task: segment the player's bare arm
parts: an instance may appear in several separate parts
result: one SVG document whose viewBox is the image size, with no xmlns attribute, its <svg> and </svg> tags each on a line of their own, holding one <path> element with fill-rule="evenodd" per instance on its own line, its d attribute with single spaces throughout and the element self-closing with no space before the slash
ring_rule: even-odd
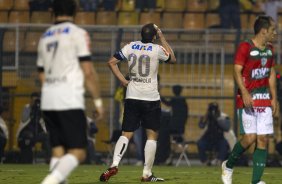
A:
<svg viewBox="0 0 282 184">
<path fill-rule="evenodd" d="M 243 101 L 245 107 L 250 108 L 253 106 L 253 101 L 252 97 L 244 85 L 242 74 L 243 66 L 235 64 L 234 67 L 234 76 L 236 83 L 238 86 L 241 92 L 242 97 Z"/>
<path fill-rule="evenodd" d="M 127 87 L 127 86 L 129 82 L 130 81 L 126 80 L 122 73 L 120 71 L 117 65 L 117 63 L 120 61 L 114 57 L 111 57 L 108 62 L 108 65 L 111 70 L 113 73 L 119 80 L 122 84 L 123 86 Z"/>
<path fill-rule="evenodd" d="M 277 96 L 276 81 L 276 73 L 274 67 L 272 67 L 271 70 L 269 80 L 269 85 L 271 96 L 272 100 L 271 98 L 271 103 L 272 107 L 273 115 L 276 113 L 277 109 Z"/>
<path fill-rule="evenodd" d="M 98 80 L 98 76 L 96 71 L 91 61 L 84 61 L 86 62 L 81 62 L 81 64 L 80 64 L 84 74 L 85 78 L 85 84 L 87 89 L 90 93 L 93 99 L 93 100 L 97 113 L 96 119 L 98 120 L 102 118 L 104 113 L 103 105 L 102 100 L 100 94 L 100 88 Z"/>
<path fill-rule="evenodd" d="M 45 80 L 45 76 L 44 71 L 39 71 L 38 74 L 38 76 L 41 84 L 42 86 Z"/>
<path fill-rule="evenodd" d="M 166 40 L 162 32 L 159 27 L 155 25 L 156 31 L 157 29 L 157 34 L 160 40 L 161 44 L 166 50 L 170 55 L 171 59 L 170 57 L 169 63 L 176 63 L 176 58 L 174 52 Z"/>
</svg>

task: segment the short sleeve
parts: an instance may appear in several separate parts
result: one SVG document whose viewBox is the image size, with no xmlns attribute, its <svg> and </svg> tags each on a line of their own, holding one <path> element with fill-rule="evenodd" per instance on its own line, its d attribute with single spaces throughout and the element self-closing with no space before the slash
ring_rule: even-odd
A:
<svg viewBox="0 0 282 184">
<path fill-rule="evenodd" d="M 82 58 L 91 56 L 90 47 L 91 49 L 91 43 L 90 38 L 88 32 L 84 31 L 86 30 L 80 29 L 75 33 L 75 40 L 74 40 L 77 44 L 76 43 L 77 56 L 80 58 Z"/>
<path fill-rule="evenodd" d="M 168 60 L 170 56 L 168 52 L 167 53 L 166 49 L 161 46 L 159 46 L 158 53 L 158 59 L 161 61 L 167 61 Z"/>
<path fill-rule="evenodd" d="M 114 55 L 115 58 L 121 61 L 129 59 L 128 58 L 128 48 L 130 47 L 128 43 L 127 45 L 124 46 L 121 50 L 116 52 Z"/>
<path fill-rule="evenodd" d="M 250 46 L 250 44 L 246 42 L 244 42 L 240 44 L 236 52 L 235 56 L 234 63 L 240 65 L 244 65 L 247 60 L 249 56 Z"/>
</svg>

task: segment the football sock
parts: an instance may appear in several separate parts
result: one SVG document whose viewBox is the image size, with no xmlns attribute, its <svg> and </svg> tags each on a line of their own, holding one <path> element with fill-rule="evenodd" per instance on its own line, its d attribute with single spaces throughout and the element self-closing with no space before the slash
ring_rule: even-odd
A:
<svg viewBox="0 0 282 184">
<path fill-rule="evenodd" d="M 260 180 L 263 174 L 264 169 L 266 164 L 267 155 L 267 151 L 264 149 L 262 149 L 256 148 L 253 154 L 253 169 L 252 184 L 257 184 Z"/>
<path fill-rule="evenodd" d="M 226 164 L 226 167 L 232 169 L 237 161 L 244 152 L 246 150 L 241 144 L 239 140 L 235 145 L 230 155 L 229 154 L 228 160 Z"/>
<path fill-rule="evenodd" d="M 79 164 L 79 162 L 75 156 L 71 154 L 66 154 L 66 155 L 62 157 L 58 163 L 59 164 L 55 167 L 50 175 L 54 177 L 60 182 L 64 181 L 68 176 Z"/>
<path fill-rule="evenodd" d="M 143 177 L 148 177 L 152 175 L 152 171 L 151 171 L 152 169 L 155 157 L 156 150 L 157 146 L 157 141 L 153 140 L 147 140 L 146 143 L 144 150 L 145 154 L 145 161 L 143 171 Z"/>
<path fill-rule="evenodd" d="M 57 157 L 52 157 L 49 164 L 49 171 L 52 172 L 52 171 L 56 166 L 58 163 L 60 159 Z"/>
<path fill-rule="evenodd" d="M 119 164 L 125 152 L 126 152 L 129 141 L 127 137 L 123 136 L 120 136 L 115 146 L 114 154 L 113 158 L 113 162 L 111 166 L 112 167 L 117 167 Z"/>
</svg>

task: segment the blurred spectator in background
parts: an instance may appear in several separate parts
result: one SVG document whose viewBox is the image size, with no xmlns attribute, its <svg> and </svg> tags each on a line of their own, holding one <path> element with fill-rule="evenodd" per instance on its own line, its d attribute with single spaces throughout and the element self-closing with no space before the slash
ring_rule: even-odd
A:
<svg viewBox="0 0 282 184">
<path fill-rule="evenodd" d="M 102 5 L 105 11 L 114 11 L 116 7 L 117 1 L 118 0 L 102 0 Z"/>
<path fill-rule="evenodd" d="M 97 163 L 95 147 L 95 135 L 98 131 L 96 124 L 92 118 L 88 117 L 87 118 L 87 138 L 88 142 L 87 151 L 87 157 L 85 162 L 89 164 Z"/>
<path fill-rule="evenodd" d="M 219 11 L 221 28 L 226 29 L 232 28 L 237 29 L 241 29 L 240 11 L 240 7 L 239 0 L 220 0 Z"/>
<path fill-rule="evenodd" d="M 51 0 L 29 0 L 29 5 L 30 11 L 46 11 L 50 10 L 52 2 Z"/>
<path fill-rule="evenodd" d="M 150 11 L 154 11 L 156 7 L 156 0 L 136 0 L 136 11 L 141 12 L 146 10 Z"/>
<path fill-rule="evenodd" d="M 96 11 L 98 9 L 99 1 L 100 0 L 79 0 L 79 4 L 80 8 L 82 8 L 83 11 L 90 12 Z"/>
<path fill-rule="evenodd" d="M 33 151 L 33 147 L 34 147 L 36 142 L 41 142 L 42 144 L 42 148 L 45 152 L 46 160 L 47 163 L 50 156 L 50 148 L 48 138 L 48 136 L 45 124 L 41 116 L 40 105 L 40 97 L 39 93 L 35 92 L 31 94 L 30 99 L 30 103 L 26 104 L 23 109 L 21 119 L 17 133 L 17 137 L 18 145 L 20 149 L 20 162 L 23 163 L 32 163 L 34 159 Z"/>
<path fill-rule="evenodd" d="M 170 107 L 171 107 L 171 111 L 172 115 L 170 125 L 170 133 L 174 135 L 178 135 L 182 138 L 183 135 L 185 130 L 185 125 L 188 117 L 189 111 L 187 103 L 185 97 L 181 96 L 181 95 L 183 88 L 182 86 L 178 85 L 174 85 L 172 88 L 172 89 L 174 96 L 169 99 L 164 98 L 162 97 L 161 99 L 162 103 Z"/>
<path fill-rule="evenodd" d="M 273 18 L 273 19 L 277 24 L 278 20 L 278 16 L 279 8 L 282 8 L 282 4 L 281 0 L 267 0 L 263 3 L 262 1 L 259 5 L 263 12 L 264 10 L 265 14 Z"/>
<path fill-rule="evenodd" d="M 211 163 L 207 156 L 207 152 L 216 153 L 216 160 L 214 160 L 212 164 L 219 165 L 227 158 L 229 149 L 229 145 L 227 141 L 224 137 L 224 133 L 225 131 L 229 131 L 230 127 L 230 120 L 228 116 L 220 111 L 220 110 L 217 103 L 214 102 L 209 104 L 207 111 L 205 116 L 200 118 L 199 125 L 200 128 L 205 128 L 207 125 L 207 128 L 203 135 L 197 143 L 200 160 L 204 165 L 210 165 Z"/>
<path fill-rule="evenodd" d="M 171 142 L 173 142 L 180 143 L 184 141 L 184 137 L 185 127 L 189 112 L 188 106 L 185 97 L 181 96 L 182 91 L 183 87 L 179 85 L 173 85 L 172 90 L 174 95 L 172 98 L 168 99 L 162 97 L 161 99 L 162 103 L 170 107 L 171 107 L 171 119 L 169 125 L 169 131 Z M 168 165 L 172 164 L 173 154 L 173 152 L 170 152 L 168 159 L 166 160 L 166 164 Z"/>
<path fill-rule="evenodd" d="M 0 163 L 2 163 L 4 155 L 4 151 L 7 141 L 9 137 L 9 134 L 7 126 L 5 121 L 4 120 L 4 113 L 7 112 L 7 109 L 5 109 L 2 107 L 0 107 Z"/>
<path fill-rule="evenodd" d="M 126 91 L 126 87 L 124 87 L 121 83 L 116 89 L 114 95 L 114 99 L 117 103 L 118 101 L 118 109 L 117 107 L 118 115 L 118 124 L 116 128 L 117 129 L 121 129 L 121 125 L 123 120 L 124 104 L 124 102 Z M 126 80 L 130 80 L 128 74 L 125 76 Z"/>
<path fill-rule="evenodd" d="M 275 147 L 277 152 L 281 155 L 282 155 L 282 141 L 281 141 L 277 143 Z"/>
</svg>

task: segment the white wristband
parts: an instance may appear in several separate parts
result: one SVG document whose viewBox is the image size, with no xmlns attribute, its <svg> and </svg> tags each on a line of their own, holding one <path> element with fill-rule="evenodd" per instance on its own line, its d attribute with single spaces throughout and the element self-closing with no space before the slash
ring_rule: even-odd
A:
<svg viewBox="0 0 282 184">
<path fill-rule="evenodd" d="M 99 108 L 103 106 L 103 103 L 101 98 L 98 98 L 93 100 L 95 107 Z"/>
</svg>

